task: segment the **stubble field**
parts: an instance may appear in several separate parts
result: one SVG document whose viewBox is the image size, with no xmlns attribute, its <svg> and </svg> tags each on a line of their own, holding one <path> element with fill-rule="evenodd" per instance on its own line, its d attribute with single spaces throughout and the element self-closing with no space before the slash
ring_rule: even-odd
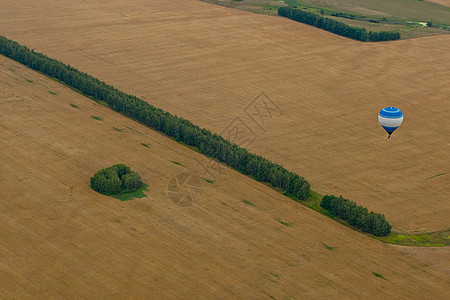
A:
<svg viewBox="0 0 450 300">
<path fill-rule="evenodd" d="M 39 298 L 188 298 L 192 299 L 215 298 L 275 299 L 294 298 L 370 298 L 374 295 L 393 298 L 429 297 L 444 299 L 449 282 L 438 266 L 424 264 L 403 251 L 360 234 L 296 203 L 267 187 L 224 167 L 213 184 L 200 180 L 201 193 L 193 206 L 179 207 L 167 198 L 168 185 L 174 176 L 184 173 L 202 177 L 207 159 L 195 152 L 110 110 L 19 64 L 0 56 L 0 164 L 2 168 L 0 179 L 0 297 L 8 299 Z M 115 163 L 125 163 L 138 172 L 149 186 L 147 197 L 125 202 L 98 194 L 89 188 L 89 177 L 97 170 Z"/>
<path fill-rule="evenodd" d="M 450 7 L 450 0 L 426 0 L 429 2 L 435 3 L 445 6 Z"/>
<path fill-rule="evenodd" d="M 442 36 L 375 44 L 353 41 L 286 19 L 242 12 L 195 1 L 118 1 L 114 2 L 99 0 L 72 5 L 70 1 L 53 1 L 45 0 L 32 6 L 26 1 L 6 1 L 1 4 L 0 19 L 2 34 L 91 74 L 127 92 L 140 96 L 155 105 L 218 133 L 231 128 L 250 129 L 255 141 L 249 145 L 250 149 L 306 177 L 318 193 L 340 194 L 385 215 L 397 231 L 422 232 L 447 229 L 449 224 L 450 166 L 450 109 L 447 102 L 450 94 L 450 55 L 447 50 L 450 37 Z M 396 106 L 404 110 L 405 122 L 389 142 L 377 121 L 377 111 L 386 106 Z M 277 108 L 268 114 L 260 99 L 252 102 L 263 91 Z M 225 137 L 245 145 L 251 139 L 240 139 L 227 131 Z M 246 114 L 245 107 L 250 114 L 258 110 L 267 117 Z"/>
</svg>

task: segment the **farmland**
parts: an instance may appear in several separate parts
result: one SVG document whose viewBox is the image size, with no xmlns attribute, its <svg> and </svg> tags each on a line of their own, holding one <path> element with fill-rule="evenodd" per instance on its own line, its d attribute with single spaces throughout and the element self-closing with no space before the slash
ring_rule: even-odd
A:
<svg viewBox="0 0 450 300">
<path fill-rule="evenodd" d="M 429 20 L 443 24 L 450 25 L 450 21 L 449 16 L 450 12 L 446 7 L 425 1 L 397 0 L 388 1 L 370 0 L 318 0 L 295 0 L 299 5 L 306 4 L 353 13 L 369 15 L 370 16 L 379 16 L 391 19 L 416 21 L 425 21 Z"/>
<path fill-rule="evenodd" d="M 376 295 L 386 298 L 445 298 L 449 284 L 449 247 L 422 248 L 387 245 L 350 229 L 295 202 L 263 184 L 219 164 L 186 147 L 107 108 L 105 103 L 88 99 L 61 84 L 0 55 L 0 163 L 4 171 L 0 175 L 0 298 L 26 298 L 38 295 L 44 298 L 150 297 L 155 298 L 366 298 Z M 22 0 L 0 3 L 0 22 L 3 35 L 71 65 L 142 99 L 219 134 L 308 178 L 315 192 L 340 194 L 386 216 L 399 234 L 394 239 L 408 238 L 401 234 L 448 230 L 450 185 L 448 148 L 450 143 L 449 93 L 449 35 L 375 44 L 354 42 L 280 17 L 263 16 L 192 1 L 92 1 L 75 5 L 68 1 L 42 1 L 35 7 Z M 116 163 L 125 163 L 138 172 L 148 187 L 135 199 L 116 199 L 98 194 L 89 187 L 89 178 L 98 170 Z M 389 142 L 375 119 L 380 108 L 389 105 L 401 107 L 406 121 Z M 184 179 L 196 188 L 185 199 L 176 188 Z M 432 234 L 416 236 L 424 246 Z"/>
<path fill-rule="evenodd" d="M 232 170 L 223 168 L 216 182 L 201 182 L 201 194 L 191 207 L 176 206 L 167 197 L 168 185 L 174 177 L 186 173 L 208 177 L 202 165 L 209 163 L 205 157 L 84 97 L 62 85 L 4 57 L 0 57 L 0 87 L 2 92 L 0 117 L 2 146 L 0 152 L 0 163 L 4 171 L 0 177 L 0 217 L 1 235 L 0 294 L 1 298 L 56 297 L 109 297 L 208 298 L 212 296 L 226 298 L 239 296 L 248 298 L 275 297 L 365 297 L 376 294 L 391 297 L 432 296 L 443 299 L 448 282 L 441 271 L 442 265 L 425 264 L 404 251 L 362 235 L 292 201 L 269 188 Z M 94 192 L 89 186 L 89 178 L 97 169 L 123 161 L 139 172 L 149 187 L 145 197 L 124 202 Z"/>
<path fill-rule="evenodd" d="M 368 31 L 393 31 L 400 32 L 402 39 L 407 39 L 433 35 L 450 34 L 450 12 L 447 7 L 446 1 L 436 1 L 439 5 L 425 1 L 405 0 L 384 1 L 372 0 L 361 1 L 347 0 L 336 0 L 332 1 L 322 0 L 287 0 L 283 1 L 269 0 L 201 0 L 206 2 L 227 7 L 248 11 L 260 14 L 277 15 L 278 8 L 288 5 L 294 7 L 331 18 L 351 26 L 363 27 Z M 431 21 L 431 26 L 426 25 L 428 21 Z"/>
<path fill-rule="evenodd" d="M 248 146 L 251 150 L 279 163 L 307 178 L 316 192 L 339 194 L 375 211 L 384 213 L 396 230 L 411 232 L 426 232 L 447 229 L 449 222 L 449 207 L 445 201 L 450 193 L 448 170 L 449 124 L 447 100 L 449 71 L 448 62 L 449 55 L 444 46 L 450 39 L 446 36 L 440 36 L 378 44 L 362 44 L 278 17 L 261 16 L 193 1 L 180 3 L 180 9 L 175 12 L 162 3 L 149 5 L 136 0 L 125 9 L 118 3 L 110 5 L 103 1 L 77 6 L 73 13 L 62 17 L 65 4 L 42 1 L 38 10 L 19 1 L 13 5 L 22 7 L 20 17 L 14 18 L 15 9 L 6 7 L 1 12 L 15 20 L 8 23 L 0 21 L 5 35 L 91 74 L 174 114 L 180 115 L 219 134 L 237 117 L 249 127 L 257 138 Z M 399 106 L 405 112 L 405 122 L 389 142 L 376 121 L 377 111 L 387 105 Z M 244 111 L 262 91 L 275 103 L 282 114 L 276 114 L 262 127 Z M 40 15 L 40 10 L 53 13 L 51 20 Z M 447 174 L 427 179 L 442 172 Z"/>
</svg>

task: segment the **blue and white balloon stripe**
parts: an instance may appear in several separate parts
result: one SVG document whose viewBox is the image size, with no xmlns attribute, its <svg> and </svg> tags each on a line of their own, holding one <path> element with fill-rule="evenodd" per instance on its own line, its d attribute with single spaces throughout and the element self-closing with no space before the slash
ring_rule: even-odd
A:
<svg viewBox="0 0 450 300">
<path fill-rule="evenodd" d="M 391 134 L 402 124 L 403 120 L 403 114 L 398 108 L 392 107 L 387 107 L 382 109 L 379 113 L 378 118 L 379 122 L 389 135 L 388 138 L 390 138 Z"/>
</svg>

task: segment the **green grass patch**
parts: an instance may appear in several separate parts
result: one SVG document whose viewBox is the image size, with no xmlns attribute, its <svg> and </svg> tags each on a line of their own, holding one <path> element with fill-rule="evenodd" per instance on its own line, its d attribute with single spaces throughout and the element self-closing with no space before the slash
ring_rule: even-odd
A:
<svg viewBox="0 0 450 300">
<path fill-rule="evenodd" d="M 27 79 L 25 80 L 29 83 L 33 83 L 33 81 L 29 79 Z"/>
<path fill-rule="evenodd" d="M 120 129 L 120 128 L 113 127 L 113 130 L 120 132 L 124 132 L 124 129 Z"/>
<path fill-rule="evenodd" d="M 190 149 L 199 153 L 201 153 L 197 147 L 189 145 L 181 141 L 177 141 L 180 144 L 184 146 L 189 148 Z M 176 141 L 175 139 L 172 140 L 175 140 Z"/>
<path fill-rule="evenodd" d="M 91 115 L 92 118 L 96 120 L 103 121 L 103 119 L 102 118 L 97 116 L 93 116 Z"/>
<path fill-rule="evenodd" d="M 106 107 L 110 107 L 109 106 L 105 101 L 101 100 L 95 100 L 96 102 Z"/>
<path fill-rule="evenodd" d="M 74 108 L 78 108 L 80 107 L 76 105 L 71 103 L 70 105 Z"/>
<path fill-rule="evenodd" d="M 384 280 L 387 280 L 384 276 L 378 273 L 374 272 L 372 272 L 373 275 Z"/>
<path fill-rule="evenodd" d="M 48 93 L 50 93 L 52 95 L 57 95 L 57 93 L 52 91 L 48 91 Z"/>
<path fill-rule="evenodd" d="M 123 194 L 119 195 L 111 196 L 121 201 L 127 201 L 135 199 L 138 199 L 143 198 L 148 196 L 146 195 L 145 195 L 144 191 L 148 191 L 148 185 L 144 184 L 143 186 L 134 192 L 130 193 Z"/>
<path fill-rule="evenodd" d="M 270 272 L 269 274 L 276 278 L 279 278 L 280 277 L 279 274 L 274 273 Z"/>
<path fill-rule="evenodd" d="M 427 178 L 424 180 L 427 180 L 440 176 L 447 174 L 445 173 L 440 173 L 442 174 L 438 174 Z"/>
<path fill-rule="evenodd" d="M 245 199 L 244 199 L 241 201 L 245 204 L 256 207 L 257 206 L 253 203 Z"/>
<path fill-rule="evenodd" d="M 280 224 L 281 224 L 287 227 L 290 227 L 292 223 L 286 222 L 285 222 L 278 220 Z"/>
<path fill-rule="evenodd" d="M 392 232 L 388 236 L 382 237 L 374 237 L 377 239 L 387 243 L 408 246 L 433 247 L 450 246 L 450 238 L 449 240 L 450 229 L 447 230 L 428 233 L 416 234 L 401 234 L 396 232 Z"/>
<path fill-rule="evenodd" d="M 326 249 L 332 251 L 336 249 L 336 247 L 329 246 L 323 243 L 321 243 Z"/>
<path fill-rule="evenodd" d="M 313 191 L 311 191 L 311 195 L 309 199 L 305 201 L 299 202 L 310 208 L 320 213 L 333 219 L 336 219 L 325 209 L 320 206 L 320 201 L 321 203 L 322 196 L 317 193 Z"/>
<path fill-rule="evenodd" d="M 201 179 L 211 184 L 212 184 L 216 181 L 214 180 L 212 180 L 201 177 L 198 177 Z"/>
<path fill-rule="evenodd" d="M 366 233 L 351 226 L 346 222 L 338 218 L 333 216 L 325 209 L 319 206 L 323 196 L 311 190 L 311 195 L 309 199 L 305 201 L 296 201 L 330 218 L 340 223 L 361 233 L 389 244 L 394 244 L 406 246 L 433 247 L 450 246 L 450 229 L 435 232 L 418 234 L 412 234 L 400 233 L 392 231 L 388 236 L 383 236 L 381 237 Z M 294 198 L 290 197 L 291 199 L 295 200 Z"/>
<path fill-rule="evenodd" d="M 171 163 L 185 167 L 182 163 L 174 161 L 169 160 Z"/>
<path fill-rule="evenodd" d="M 147 144 L 143 143 L 141 143 L 141 145 L 147 148 L 149 148 L 151 147 Z"/>
</svg>

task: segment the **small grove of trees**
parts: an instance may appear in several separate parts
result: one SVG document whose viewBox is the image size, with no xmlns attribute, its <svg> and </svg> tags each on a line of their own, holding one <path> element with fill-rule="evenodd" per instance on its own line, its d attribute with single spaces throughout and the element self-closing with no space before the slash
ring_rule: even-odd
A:
<svg viewBox="0 0 450 300">
<path fill-rule="evenodd" d="M 344 23 L 313 13 L 290 7 L 280 7 L 278 10 L 278 15 L 289 18 L 293 20 L 317 27 L 336 34 L 353 39 L 361 41 L 369 41 L 373 42 L 380 41 L 396 40 L 400 38 L 400 32 L 384 31 L 375 32 L 371 31 L 367 32 L 365 28 L 350 26 Z"/>
<path fill-rule="evenodd" d="M 112 166 L 108 168 L 103 169 L 95 173 L 93 177 L 91 177 L 91 187 L 96 191 L 102 194 L 109 195 L 113 195 L 122 194 L 126 193 L 133 192 L 142 187 L 143 183 L 140 176 L 137 172 L 132 171 L 129 167 L 123 164 L 118 164 Z"/>
<path fill-rule="evenodd" d="M 320 206 L 326 209 L 334 216 L 336 216 L 343 220 L 347 221 L 350 225 L 359 228 L 364 232 L 371 233 L 377 236 L 385 236 L 390 234 L 392 226 L 385 219 L 384 215 L 378 213 L 370 212 L 364 207 L 358 205 L 354 202 L 344 198 L 341 196 L 337 197 L 333 195 L 325 195 L 322 199 Z"/>
<path fill-rule="evenodd" d="M 269 183 L 273 186 L 282 190 L 288 195 L 300 200 L 307 200 L 310 194 L 310 185 L 304 178 L 293 172 L 289 171 L 279 164 L 272 162 L 262 156 L 250 153 L 248 150 L 230 142 L 222 137 L 196 125 L 185 119 L 173 115 L 151 105 L 135 96 L 127 94 L 97 79 L 70 66 L 30 49 L 0 35 L 0 53 L 17 61 L 33 69 L 56 79 L 92 98 L 106 102 L 110 108 L 147 126 L 190 146 L 196 147 L 200 152 L 225 164 L 246 175 L 253 176 L 256 180 Z"/>
</svg>

